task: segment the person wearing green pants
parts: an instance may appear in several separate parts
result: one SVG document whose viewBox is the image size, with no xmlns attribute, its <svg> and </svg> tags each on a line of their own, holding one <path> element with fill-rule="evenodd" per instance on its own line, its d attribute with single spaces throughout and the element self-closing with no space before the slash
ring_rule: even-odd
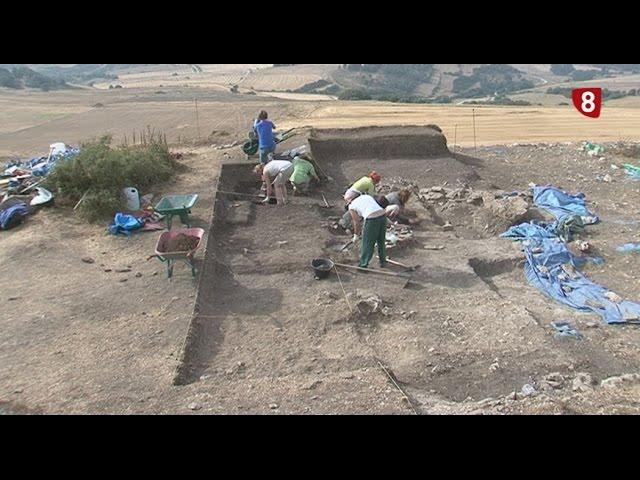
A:
<svg viewBox="0 0 640 480">
<path fill-rule="evenodd" d="M 386 267 L 386 237 L 387 221 L 385 209 L 389 206 L 388 200 L 382 196 L 372 197 L 368 195 L 363 195 L 356 199 L 350 204 L 349 208 L 352 218 L 355 235 L 353 241 L 357 241 L 360 233 L 362 233 L 362 239 L 360 261 L 360 268 L 368 268 L 371 261 L 374 255 L 376 244 L 378 249 L 379 258 L 381 267 Z"/>
</svg>

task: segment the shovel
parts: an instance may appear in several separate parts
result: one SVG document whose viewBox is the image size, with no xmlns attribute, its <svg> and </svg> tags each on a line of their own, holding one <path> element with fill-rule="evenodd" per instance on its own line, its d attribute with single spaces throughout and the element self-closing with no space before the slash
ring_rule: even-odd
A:
<svg viewBox="0 0 640 480">
<path fill-rule="evenodd" d="M 396 266 L 403 268 L 405 268 L 407 273 L 410 272 L 414 272 L 421 268 L 421 265 L 419 265 L 412 267 L 409 266 L 399 262 L 390 259 L 385 260 L 390 264 Z"/>
</svg>

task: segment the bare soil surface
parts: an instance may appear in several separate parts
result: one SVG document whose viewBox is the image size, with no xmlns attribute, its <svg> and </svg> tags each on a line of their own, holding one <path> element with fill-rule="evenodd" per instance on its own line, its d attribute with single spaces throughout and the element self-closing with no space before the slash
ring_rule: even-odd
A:
<svg viewBox="0 0 640 480">
<path fill-rule="evenodd" d="M 198 291 L 189 269 L 178 266 L 169 284 L 162 263 L 145 259 L 154 252 L 157 234 L 140 234 L 129 239 L 107 236 L 103 226 L 83 224 L 64 208 L 43 209 L 17 229 L 0 235 L 0 288 L 6 308 L 0 327 L 0 413 L 174 413 L 275 414 L 324 413 L 353 414 L 638 413 L 640 388 L 637 326 L 604 326 L 596 316 L 579 314 L 559 306 L 526 283 L 519 247 L 497 236 L 523 215 L 489 199 L 479 206 L 455 199 L 423 203 L 414 198 L 409 209 L 424 222 L 416 228 L 414 241 L 390 253 L 392 259 L 420 268 L 411 274 L 411 281 L 340 270 L 325 281 L 315 281 L 310 261 L 324 257 L 355 264 L 356 250 L 338 253 L 335 247 L 350 240 L 329 226 L 342 213 L 341 195 L 351 182 L 374 168 L 383 174 L 385 188 L 411 184 L 419 188 L 461 188 L 489 194 L 526 190 L 531 182 L 584 192 L 603 223 L 588 229 L 587 237 L 607 263 L 586 269 L 590 277 L 632 301 L 640 298 L 639 257 L 619 255 L 615 247 L 637 239 L 640 185 L 610 166 L 628 161 L 607 152 L 603 160 L 587 156 L 573 143 L 494 147 L 459 151 L 455 157 L 346 159 L 324 154 L 318 159 L 323 170 L 335 180 L 323 189 L 332 208 L 326 209 L 320 195 L 293 198 L 289 207 L 256 206 L 249 197 L 218 194 L 222 214 L 211 224 L 217 175 L 222 162 L 241 163 L 222 176 L 222 190 L 256 195 L 260 189 L 238 149 L 200 148 L 183 160 L 189 170 L 153 194 L 200 193 L 201 199 L 194 213 L 194 227 L 214 228 L 206 253 L 197 254 L 201 275 Z M 585 336 L 583 341 L 555 340 L 550 322 L 569 319 Z M 384 305 L 374 314 L 351 313 L 372 297 Z M 306 142 L 302 135 L 282 146 L 288 148 Z M 530 397 L 522 391 L 525 384 L 535 387 Z M 184 346 L 190 324 L 195 336 Z M 179 385 L 173 385 L 179 365 L 182 371 Z M 449 221 L 453 231 L 442 228 Z"/>
</svg>

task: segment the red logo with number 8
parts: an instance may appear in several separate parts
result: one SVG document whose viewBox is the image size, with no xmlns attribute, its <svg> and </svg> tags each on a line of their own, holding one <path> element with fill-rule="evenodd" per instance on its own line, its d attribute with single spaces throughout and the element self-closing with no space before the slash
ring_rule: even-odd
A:
<svg viewBox="0 0 640 480">
<path fill-rule="evenodd" d="M 599 118 L 601 114 L 602 104 L 602 88 L 582 88 L 573 90 L 573 102 L 578 111 L 584 115 L 591 118 Z"/>
</svg>

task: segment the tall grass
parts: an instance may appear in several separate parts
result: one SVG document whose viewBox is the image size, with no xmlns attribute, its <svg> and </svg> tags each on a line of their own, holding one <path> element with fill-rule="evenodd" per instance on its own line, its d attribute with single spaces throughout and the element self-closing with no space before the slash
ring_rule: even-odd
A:
<svg viewBox="0 0 640 480">
<path fill-rule="evenodd" d="M 67 199 L 77 201 L 85 197 L 79 208 L 79 213 L 90 221 L 102 220 L 122 210 L 124 206 L 123 189 L 127 187 L 135 187 L 141 192 L 159 183 L 169 180 L 175 172 L 178 165 L 171 155 L 166 142 L 161 135 L 144 134 L 144 142 L 136 145 L 124 145 L 112 147 L 112 137 L 107 135 L 82 145 L 80 154 L 71 160 L 59 163 L 48 179 L 47 184 L 61 196 Z"/>
</svg>

